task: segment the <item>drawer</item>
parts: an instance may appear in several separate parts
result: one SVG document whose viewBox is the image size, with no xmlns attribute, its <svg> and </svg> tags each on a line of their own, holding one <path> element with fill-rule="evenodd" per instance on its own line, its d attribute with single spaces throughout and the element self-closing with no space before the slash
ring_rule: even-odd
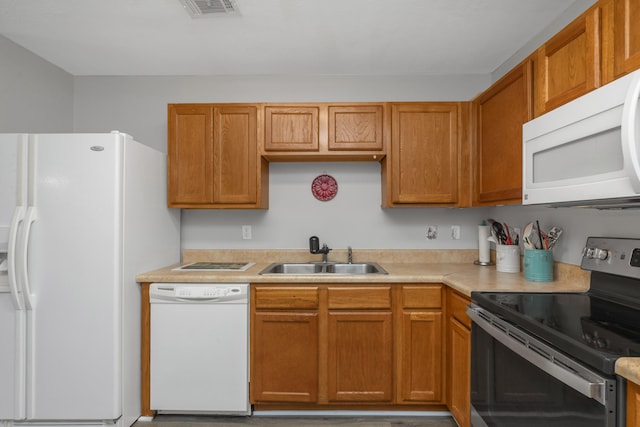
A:
<svg viewBox="0 0 640 427">
<path fill-rule="evenodd" d="M 252 304 L 259 310 L 262 309 L 317 309 L 319 304 L 319 296 L 317 287 L 258 287 L 254 288 Z"/>
<path fill-rule="evenodd" d="M 391 287 L 328 287 L 328 309 L 391 309 Z"/>
<path fill-rule="evenodd" d="M 442 308 L 442 286 L 438 285 L 433 285 L 411 286 L 402 286 L 402 304 L 403 308 Z"/>
<path fill-rule="evenodd" d="M 449 315 L 453 317 L 468 328 L 471 329 L 471 320 L 466 313 L 467 306 L 470 304 L 470 299 L 454 291 L 449 291 L 448 296 L 448 301 Z"/>
</svg>

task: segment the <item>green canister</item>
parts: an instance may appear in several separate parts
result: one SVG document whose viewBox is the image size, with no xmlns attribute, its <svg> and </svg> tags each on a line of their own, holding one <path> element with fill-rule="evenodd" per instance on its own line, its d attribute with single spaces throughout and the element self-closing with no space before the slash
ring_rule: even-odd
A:
<svg viewBox="0 0 640 427">
<path fill-rule="evenodd" d="M 553 254 L 551 250 L 525 249 L 524 260 L 524 276 L 526 280 L 540 282 L 549 282 L 553 281 Z"/>
</svg>

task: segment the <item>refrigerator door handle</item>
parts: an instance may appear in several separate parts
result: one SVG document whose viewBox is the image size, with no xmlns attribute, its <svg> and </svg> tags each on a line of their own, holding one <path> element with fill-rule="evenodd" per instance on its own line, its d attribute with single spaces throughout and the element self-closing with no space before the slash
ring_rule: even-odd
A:
<svg viewBox="0 0 640 427">
<path fill-rule="evenodd" d="M 33 302 L 30 289 L 28 269 L 28 250 L 31 230 L 33 224 L 37 219 L 37 214 L 36 207 L 32 206 L 27 209 L 24 221 L 25 225 L 23 237 L 23 244 L 20 251 L 20 261 L 21 279 L 23 291 L 23 296 L 26 310 L 30 310 L 33 309 Z"/>
<path fill-rule="evenodd" d="M 9 235 L 7 262 L 8 262 L 8 279 L 10 292 L 13 304 L 16 310 L 24 310 L 25 307 L 23 294 L 23 290 L 18 281 L 17 268 L 19 262 L 16 258 L 19 254 L 17 249 L 18 243 L 18 237 L 19 231 L 24 220 L 25 210 L 24 206 L 17 206 L 14 210 Z"/>
</svg>

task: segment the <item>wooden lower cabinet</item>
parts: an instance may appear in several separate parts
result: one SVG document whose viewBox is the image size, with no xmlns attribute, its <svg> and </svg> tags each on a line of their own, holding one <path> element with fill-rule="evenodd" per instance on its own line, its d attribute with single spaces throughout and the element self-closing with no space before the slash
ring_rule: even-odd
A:
<svg viewBox="0 0 640 427">
<path fill-rule="evenodd" d="M 402 331 L 403 345 L 401 349 L 401 356 L 400 401 L 405 402 L 438 402 L 442 400 L 442 337 L 442 312 L 403 312 Z"/>
<path fill-rule="evenodd" d="M 640 385 L 629 381 L 627 383 L 627 427 L 637 427 L 640 423 Z"/>
<path fill-rule="evenodd" d="M 466 306 L 471 302 L 468 298 L 448 288 L 447 295 L 448 329 L 448 369 L 447 382 L 449 389 L 447 402 L 450 411 L 460 427 L 470 427 L 470 391 L 471 323 L 471 319 L 465 314 Z"/>
<path fill-rule="evenodd" d="M 385 284 L 341 284 L 313 285 L 252 284 L 251 293 L 251 402 L 261 409 L 276 408 L 329 408 L 406 407 L 443 409 L 445 404 L 444 326 L 442 310 L 443 288 L 440 284 L 389 285 Z"/>
<path fill-rule="evenodd" d="M 399 303 L 401 314 L 398 324 L 399 333 L 397 339 L 398 359 L 398 401 L 402 403 L 423 402 L 442 402 L 444 373 L 442 340 L 443 334 L 442 309 L 442 285 L 403 285 L 400 290 L 400 299 Z"/>
<path fill-rule="evenodd" d="M 251 390 L 252 401 L 259 402 L 287 401 L 292 402 L 316 402 L 318 389 L 318 312 L 283 313 L 279 312 L 256 312 L 253 317 L 255 338 L 252 345 L 253 363 Z"/>
<path fill-rule="evenodd" d="M 384 312 L 342 312 L 330 311 L 328 317 L 328 400 L 332 402 L 391 402 L 393 397 L 392 386 L 393 372 L 392 315 L 391 310 Z"/>
<path fill-rule="evenodd" d="M 251 315 L 250 330 L 251 348 L 250 371 L 251 375 L 250 386 L 250 398 L 252 403 L 263 402 L 316 402 L 318 398 L 319 334 L 319 291 L 317 286 L 302 287 L 298 286 L 285 287 L 278 285 L 261 287 L 251 287 Z"/>
</svg>

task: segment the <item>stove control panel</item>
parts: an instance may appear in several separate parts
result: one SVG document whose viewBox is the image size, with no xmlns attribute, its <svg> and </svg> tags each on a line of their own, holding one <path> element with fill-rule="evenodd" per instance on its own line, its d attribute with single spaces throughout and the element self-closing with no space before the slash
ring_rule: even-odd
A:
<svg viewBox="0 0 640 427">
<path fill-rule="evenodd" d="M 583 249 L 581 267 L 586 270 L 601 272 L 636 278 L 640 278 L 640 239 L 588 237 L 586 245 Z"/>
<path fill-rule="evenodd" d="M 585 247 L 583 250 L 583 257 L 590 259 L 594 259 L 605 260 L 609 257 L 609 250 L 606 249 L 596 248 Z"/>
</svg>

